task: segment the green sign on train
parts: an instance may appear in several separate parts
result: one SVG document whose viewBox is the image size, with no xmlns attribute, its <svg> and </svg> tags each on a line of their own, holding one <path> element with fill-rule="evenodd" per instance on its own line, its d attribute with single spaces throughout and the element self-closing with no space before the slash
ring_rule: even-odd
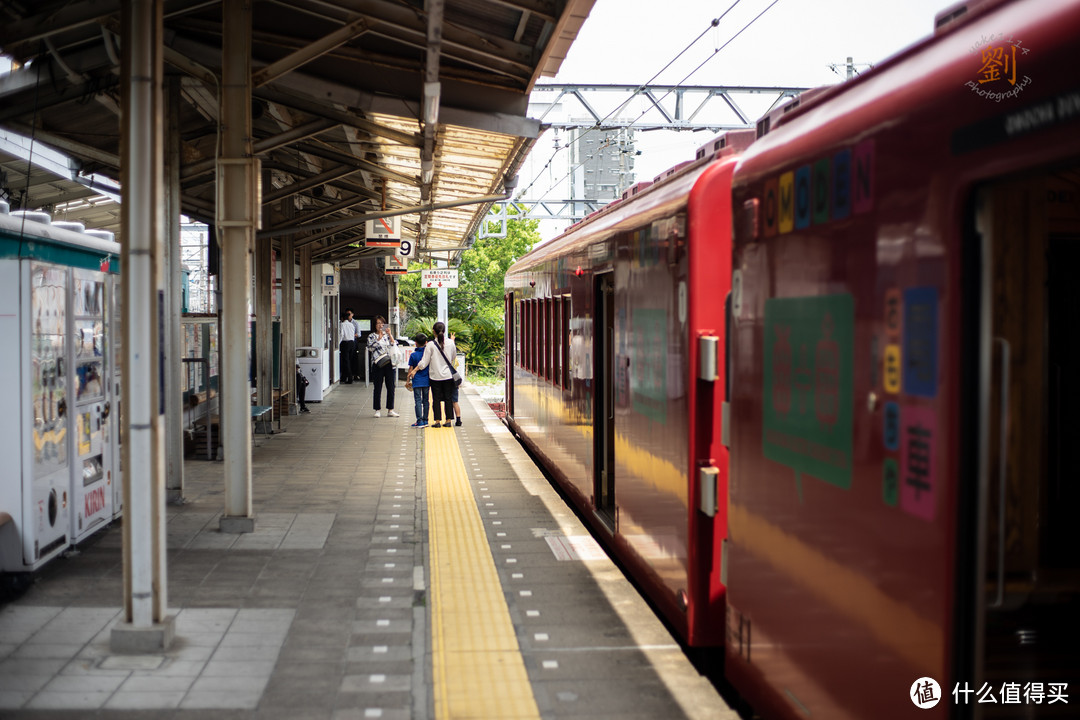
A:
<svg viewBox="0 0 1080 720">
<path fill-rule="evenodd" d="M 763 452 L 765 457 L 790 467 L 795 471 L 801 498 L 801 474 L 805 473 L 843 489 L 849 489 L 852 481 L 854 300 L 850 294 L 824 296 L 768 299 L 765 304 L 763 398 Z"/>
</svg>

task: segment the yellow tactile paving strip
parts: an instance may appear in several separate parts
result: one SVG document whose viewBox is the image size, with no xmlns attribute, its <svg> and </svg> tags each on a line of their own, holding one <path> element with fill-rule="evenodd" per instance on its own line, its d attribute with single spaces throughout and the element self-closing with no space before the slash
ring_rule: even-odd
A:
<svg viewBox="0 0 1080 720">
<path fill-rule="evenodd" d="M 468 479 L 454 430 L 430 429 L 425 431 L 425 459 L 429 528 L 433 667 L 435 715 L 437 720 L 503 720 L 540 717 L 481 519 Z"/>
</svg>

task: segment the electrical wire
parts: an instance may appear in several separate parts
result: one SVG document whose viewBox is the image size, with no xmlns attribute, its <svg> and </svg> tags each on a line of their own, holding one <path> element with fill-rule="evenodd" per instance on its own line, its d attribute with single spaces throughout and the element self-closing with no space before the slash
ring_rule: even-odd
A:
<svg viewBox="0 0 1080 720">
<path fill-rule="evenodd" d="M 659 106 L 660 102 L 668 96 L 674 89 L 683 85 L 686 81 L 703 67 L 710 60 L 715 57 L 718 53 L 729 45 L 746 30 L 751 26 L 781 0 L 774 0 L 723 44 L 719 47 L 714 49 L 712 53 L 708 56 L 696 67 L 674 86 L 674 88 L 670 89 L 662 96 L 638 115 L 630 124 L 624 127 L 629 129 L 655 106 Z M 541 201 L 558 185 L 562 183 L 565 179 L 569 177 L 579 168 L 595 157 L 597 153 L 611 145 L 610 139 L 598 147 L 593 153 L 573 167 L 563 176 L 557 181 L 551 184 L 548 189 L 538 198 L 529 202 L 537 203 Z M 579 140 L 590 132 L 599 128 L 600 123 L 578 137 Z M 714 20 L 710 27 L 714 27 L 724 15 Z M 736 0 L 736 3 L 731 6 L 724 14 L 725 16 L 740 0 Z M 696 43 L 704 34 L 703 32 L 694 42 Z M 641 90 L 639 89 L 627 102 L 628 102 Z M 527 187 L 530 187 L 536 182 L 534 181 Z M 610 114 L 604 118 L 606 121 Z M 620 108 L 626 105 L 625 102 Z M 709 32 L 707 27 L 705 32 Z"/>
<path fill-rule="evenodd" d="M 638 86 L 627 100 L 596 122 L 594 126 L 577 137 L 579 141 L 590 133 L 599 129 L 601 125 L 613 115 L 619 112 L 641 92 L 704 37 L 710 30 L 717 27 L 722 19 L 742 1 L 736 0 L 718 17 L 713 19 L 705 29 L 648 80 Z M 516 194 L 516 197 L 520 197 L 536 183 L 560 151 L 569 147 L 569 143 L 561 148 L 556 148 L 551 156 L 530 184 Z"/>
</svg>

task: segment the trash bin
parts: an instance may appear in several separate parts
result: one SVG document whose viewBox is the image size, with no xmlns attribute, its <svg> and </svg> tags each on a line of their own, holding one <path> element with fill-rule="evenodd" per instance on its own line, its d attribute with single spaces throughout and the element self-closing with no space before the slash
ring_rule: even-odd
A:
<svg viewBox="0 0 1080 720">
<path fill-rule="evenodd" d="M 296 349 L 297 362 L 303 375 L 308 379 L 309 384 L 306 390 L 305 402 L 322 402 L 326 373 L 324 365 L 324 348 L 304 346 Z"/>
</svg>

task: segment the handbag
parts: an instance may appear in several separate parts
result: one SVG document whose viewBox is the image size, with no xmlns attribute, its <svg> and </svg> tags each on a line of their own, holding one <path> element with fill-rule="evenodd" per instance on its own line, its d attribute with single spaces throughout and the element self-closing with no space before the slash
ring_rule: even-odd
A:
<svg viewBox="0 0 1080 720">
<path fill-rule="evenodd" d="M 405 389 L 410 392 L 413 391 L 413 384 L 411 379 L 407 379 L 405 383 Z"/>
<path fill-rule="evenodd" d="M 379 342 L 376 342 L 369 346 L 372 355 L 371 360 L 373 364 L 379 368 L 385 368 L 390 364 L 391 360 L 389 353 L 387 351 Z"/>
<path fill-rule="evenodd" d="M 451 364 L 446 357 L 438 343 L 434 343 L 436 348 L 442 357 L 444 361 L 452 370 L 452 378 L 454 381 L 456 386 L 460 386 L 462 379 L 460 375 L 457 371 Z"/>
</svg>

